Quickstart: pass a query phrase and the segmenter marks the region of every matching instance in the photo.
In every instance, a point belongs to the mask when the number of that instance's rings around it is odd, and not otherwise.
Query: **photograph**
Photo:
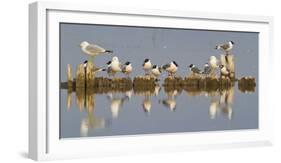
[[[100,24],[88,24],[59,22],[59,75],[60,83],[59,97],[60,115],[59,134],[61,138],[101,137],[131,135],[180,133],[228,131],[233,130],[247,130],[259,128],[259,95],[258,91],[259,67],[259,32],[236,31],[178,28]]]

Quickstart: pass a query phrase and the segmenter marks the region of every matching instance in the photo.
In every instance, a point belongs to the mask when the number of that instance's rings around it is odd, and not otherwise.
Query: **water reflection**
[[[209,116],[211,119],[215,119],[218,112],[219,106],[219,102],[217,98],[213,97],[211,97],[211,101],[209,109]]]
[[[67,110],[69,111],[71,109],[72,105],[72,88],[68,88],[67,91]]]
[[[144,112],[149,113],[151,112],[151,108],[152,106],[151,102],[150,97],[146,96],[144,99],[142,104]]]
[[[167,87],[156,85],[148,88],[135,88],[118,90],[118,89],[104,91],[104,90],[95,91],[94,89],[78,88],[74,90],[70,89],[67,90],[66,103],[67,109],[69,112],[72,107],[73,103],[75,97],[77,107],[80,112],[84,112],[87,114],[86,118],[81,118],[80,131],[80,136],[88,136],[89,131],[94,132],[95,130],[107,128],[111,126],[112,120],[119,118],[123,107],[125,103],[130,102],[134,98],[138,97],[142,98],[141,103],[135,105],[140,105],[144,112],[148,115],[150,115],[153,107],[160,107],[152,105],[159,105],[163,107],[161,108],[166,108],[172,112],[175,112],[177,105],[177,98],[181,95],[183,91],[189,96],[197,96],[202,98],[206,98],[210,100],[208,111],[210,119],[216,119],[220,115],[225,118],[232,121],[233,115],[233,108],[235,87],[233,86],[229,88],[209,90],[203,89],[202,88],[198,89],[194,87],[183,88]],[[107,117],[106,115],[100,116],[96,116],[96,110],[95,106],[97,102],[96,97],[97,95],[105,98],[108,102],[108,106],[110,109],[111,117]],[[160,94],[163,89],[164,95],[161,96]],[[243,89],[242,93],[249,92]],[[153,103],[153,101],[158,101],[158,103]]]
[[[232,118],[232,107],[234,95],[234,87],[230,88],[231,89],[221,91],[220,101],[219,105],[221,109],[223,114],[225,114],[228,118],[230,121]]]
[[[88,136],[89,129],[102,129],[106,127],[106,125],[109,125],[109,121],[108,121],[104,118],[100,118],[95,116],[93,113],[89,112],[87,114],[87,118],[82,119],[81,121],[80,132],[81,136]]]
[[[171,89],[168,89],[167,86],[164,90],[166,95],[166,98],[162,100],[159,101],[164,105],[162,106],[164,106],[170,110],[171,111],[175,111],[176,109],[176,98],[181,92],[181,91],[174,89],[175,90]]]
[[[119,114],[120,110],[122,107],[125,100],[129,99],[126,94],[126,93],[125,91],[125,96],[121,97],[119,97],[117,93],[107,93],[107,99],[109,100],[110,104],[110,108],[112,116],[112,118],[117,118]]]
[[[234,94],[234,87],[232,87],[230,88],[225,90],[221,90],[221,91],[207,93],[207,96],[210,97],[210,101],[209,114],[210,119],[215,119],[217,115],[221,112],[224,116],[225,114],[230,121],[232,118],[232,109]]]

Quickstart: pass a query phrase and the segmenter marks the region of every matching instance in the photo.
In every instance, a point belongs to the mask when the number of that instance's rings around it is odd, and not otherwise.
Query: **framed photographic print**
[[[270,101],[269,89],[272,76],[271,70],[272,18],[263,16],[249,16],[225,14],[216,14],[179,11],[169,11],[142,9],[130,9],[70,3],[38,2],[30,4],[29,15],[30,20],[29,37],[30,52],[29,61],[29,154],[32,159],[39,160],[82,157],[94,156],[92,157],[137,153],[162,152],[193,149],[245,146],[267,145],[271,144],[272,108],[268,108]]]

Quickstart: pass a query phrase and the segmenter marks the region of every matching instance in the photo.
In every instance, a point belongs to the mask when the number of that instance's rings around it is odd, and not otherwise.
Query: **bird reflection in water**
[[[143,97],[142,103],[141,103],[143,111],[147,114],[145,115],[150,115],[152,107],[152,96],[156,96],[156,98],[159,94],[161,90],[161,86],[160,85],[156,85],[152,87],[143,87],[142,89],[142,87],[135,89],[134,90],[134,95]]]
[[[158,96],[161,90],[161,86],[157,85],[156,85],[154,89],[154,93],[153,94],[154,96]]]
[[[132,89],[125,92],[125,96],[129,101],[131,99],[133,94],[133,90]]]
[[[232,88],[221,91],[221,93],[219,105],[221,109],[223,114],[227,115],[228,119],[231,120],[233,115],[231,114],[233,114],[232,109],[234,94],[234,87],[232,87]]]
[[[158,101],[161,103],[167,108],[171,111],[175,111],[176,109],[176,97],[182,92],[179,92],[179,91],[175,89],[173,90],[169,90],[165,89],[165,93],[167,97],[168,98]]]
[[[152,96],[154,96],[155,92],[155,90],[151,89],[145,89],[141,91],[136,91],[135,94],[137,95],[144,96],[144,98],[142,102],[142,107],[144,112],[148,115],[150,115],[152,106],[151,97]]]
[[[72,106],[72,97],[73,99],[72,94],[72,88],[68,88],[67,93],[67,109],[69,112]]]
[[[215,97],[211,97],[211,101],[209,109],[209,115],[211,119],[215,119],[218,111],[218,107],[219,103],[217,99]]]
[[[145,91],[144,94],[144,99],[142,105],[144,112],[148,114],[149,115],[151,111],[152,104],[151,100],[151,96],[158,96],[161,90],[161,86],[157,85],[153,88],[155,89],[151,91]]]
[[[231,120],[233,115],[232,107],[233,103],[234,91],[234,87],[231,87],[231,88],[218,91],[212,91],[205,94],[205,96],[210,97],[210,98],[209,115],[210,119],[215,119],[218,114],[221,113],[224,115],[226,115],[229,120]]]
[[[90,130],[94,131],[98,129],[102,129],[107,127],[111,124],[111,120],[118,118],[121,109],[126,101],[130,101],[134,96],[142,96],[143,98],[141,105],[142,105],[143,111],[149,115],[151,114],[152,104],[152,100],[158,100],[160,104],[172,111],[173,113],[176,109],[177,104],[176,99],[181,93],[183,89],[167,88],[163,86],[166,98],[162,99],[159,99],[162,86],[156,85],[155,87],[144,90],[135,90],[133,89],[121,91],[108,91],[106,95],[110,105],[111,118],[107,119],[104,117],[99,117],[95,115],[95,103],[96,105],[95,97],[96,93],[91,89],[80,88],[76,88],[76,101],[77,107],[81,113],[83,111],[87,112],[87,117],[81,119],[80,130],[81,136],[87,136]],[[232,109],[234,94],[234,87],[230,87],[230,88],[210,90],[199,90],[195,89],[185,90],[189,96],[204,96],[210,99],[209,109],[208,110],[210,119],[216,119],[218,115],[222,115],[226,117],[230,120],[233,118],[233,109]],[[73,101],[72,92],[74,90],[67,90],[67,110],[69,110],[72,106]]]
[[[122,97],[118,96],[118,94],[116,93],[111,93],[113,92],[107,94],[107,98],[110,102],[110,108],[112,116],[112,118],[118,118],[120,110],[122,107],[125,101],[126,100],[130,98],[126,95]]]
[[[111,124],[110,121],[111,120],[106,120],[105,118],[101,117],[97,117],[94,112],[95,108],[95,103],[96,103],[95,99],[95,95],[93,91],[90,89],[80,88],[76,88],[76,101],[78,108],[80,112],[84,110],[86,111],[87,115],[87,117],[82,119],[81,121],[80,128],[80,135],[83,136],[88,136],[89,129],[90,130],[102,129],[104,128]],[[72,101],[72,91],[68,90],[67,99],[67,105],[68,111],[70,107],[71,109]]]
[[[88,117],[81,120],[80,131],[81,136],[88,136],[89,129],[94,129],[94,130],[98,129],[102,129],[106,127],[110,124],[110,121],[105,119],[106,118],[100,118],[95,116],[94,113],[88,112],[87,114]]]
[[[148,114],[149,115],[151,111],[151,107],[152,107],[151,101],[149,96],[146,96],[144,99],[142,104],[144,112]]]

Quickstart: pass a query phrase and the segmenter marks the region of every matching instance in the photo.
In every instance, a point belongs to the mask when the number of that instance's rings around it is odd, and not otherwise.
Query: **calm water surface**
[[[254,129],[258,128],[258,108],[257,104],[247,102],[257,99],[257,93],[255,92],[244,94],[235,87],[228,90],[212,92],[188,92],[184,90],[180,91],[175,90],[173,91],[165,92],[163,87],[155,87],[155,91],[141,92],[136,93],[132,90],[122,93],[93,94],[82,91],[77,93],[73,92],[71,93],[66,90],[61,90],[61,137],[65,138],[87,136],[102,136],[121,135],[144,134],[179,132],[210,131],[224,130],[247,129]]]

